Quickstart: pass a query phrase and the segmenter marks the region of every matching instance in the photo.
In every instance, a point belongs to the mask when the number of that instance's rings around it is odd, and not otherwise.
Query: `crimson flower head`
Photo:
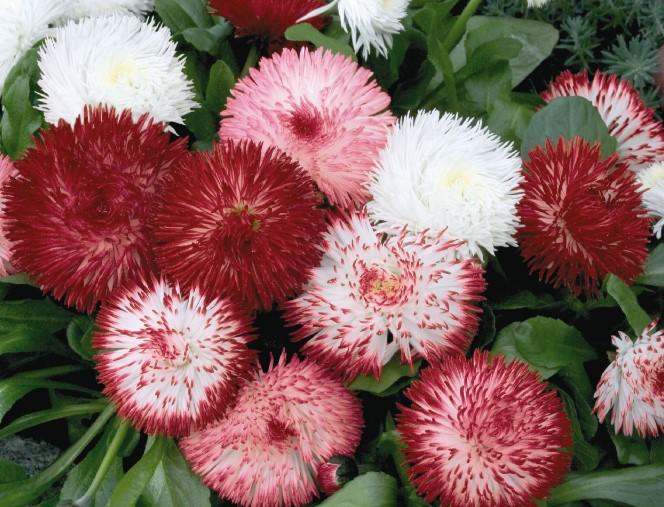
[[[145,116],[134,122],[130,110],[118,114],[112,109],[100,107],[94,109],[88,108],[73,126],[63,122],[43,132],[25,158],[15,163],[19,174],[6,187],[7,235],[13,243],[13,259],[17,268],[26,272],[46,291],[81,311],[92,312],[100,301],[106,300],[112,290],[130,280],[146,277],[153,269],[148,232],[148,220],[158,184],[185,153],[185,139],[172,143],[162,124],[155,124]]]
[[[165,184],[154,219],[157,261],[165,274],[186,288],[197,287],[210,294],[227,293],[232,299],[244,301],[249,309],[270,308],[274,301],[282,301],[296,292],[306,280],[310,270],[320,259],[319,243],[325,226],[323,210],[317,207],[319,200],[315,195],[313,182],[291,159],[274,149],[249,142],[225,142],[216,145],[212,153],[194,153]]]
[[[323,0],[211,0],[210,4],[215,13],[225,18],[236,27],[236,35],[240,37],[254,37],[265,40],[275,49],[284,44],[284,34],[290,26],[297,24],[298,19],[326,4]],[[317,16],[306,21],[319,30],[323,28],[326,22],[326,16]]]
[[[163,282],[153,280],[120,288],[102,308],[97,319],[98,330],[93,339],[93,347],[101,352],[96,358],[100,381],[105,385],[105,393],[117,406],[119,415],[132,421],[135,427],[143,431],[171,436],[183,436],[222,415],[235,392],[241,377],[254,360],[255,353],[246,347],[251,338],[248,318],[239,314],[229,301],[204,297],[196,288],[187,294]]]
[[[358,399],[337,380],[315,363],[294,358],[288,364],[284,353],[276,366],[271,366],[267,372],[258,371],[253,379],[241,387],[235,402],[227,411],[224,417],[181,441],[180,446],[193,471],[201,476],[204,483],[222,496],[244,507],[296,507],[309,503],[317,494],[317,468],[335,456],[352,456],[360,440],[363,423],[361,405]]]
[[[5,215],[4,210],[5,202],[4,187],[12,176],[16,175],[16,170],[10,158],[0,154],[0,276],[7,276],[11,270],[11,244],[5,233]]]
[[[564,450],[572,445],[571,426],[559,397],[526,365],[517,361],[506,364],[502,355],[491,359],[487,352],[476,351],[470,360],[460,356],[450,356],[438,365],[424,370],[421,376],[405,393],[412,403],[409,408],[401,406],[397,427],[405,444],[406,459],[411,466],[411,479],[418,492],[430,502],[438,498],[441,505],[453,507],[487,507],[536,506],[534,498],[545,498],[553,487],[560,483],[570,466],[571,454]]]
[[[517,209],[523,227],[516,234],[522,253],[532,272],[538,273],[541,280],[551,283],[556,287],[564,286],[577,295],[582,293],[591,296],[597,293],[598,285],[607,274],[612,273],[629,283],[640,274],[648,253],[647,248],[650,220],[641,207],[641,197],[638,183],[625,164],[615,165],[617,154],[603,161],[600,155],[600,145],[592,146],[579,137],[569,141],[560,139],[555,147],[547,140],[545,148],[535,147],[525,162],[524,196]]]

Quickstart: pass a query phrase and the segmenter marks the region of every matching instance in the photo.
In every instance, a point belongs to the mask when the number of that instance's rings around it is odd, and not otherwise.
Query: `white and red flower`
[[[5,204],[5,200],[4,187],[11,177],[16,174],[16,170],[10,158],[0,154],[0,276],[7,276],[12,271],[11,264],[11,251],[12,247],[10,242],[5,233],[5,214],[4,210]]]

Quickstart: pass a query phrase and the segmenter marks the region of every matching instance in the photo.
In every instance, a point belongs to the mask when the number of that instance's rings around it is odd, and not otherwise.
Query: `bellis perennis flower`
[[[370,71],[359,66],[349,58],[321,49],[314,52],[304,48],[299,52],[288,50],[260,62],[260,70],[253,69],[233,90],[222,119],[220,138],[249,139],[279,148],[299,163],[312,177],[320,189],[335,205],[348,206],[353,202],[364,203],[368,197],[365,186],[379,151],[385,145],[389,129],[395,120],[388,110],[390,97],[378,87]]]
[[[90,16],[100,16],[112,14],[132,14],[141,16],[146,14],[154,9],[154,0],[66,0],[66,17],[70,19],[78,19]]]
[[[265,373],[259,371],[253,380],[242,386],[234,403],[222,419],[181,441],[181,450],[195,472],[203,477],[203,482],[222,496],[244,507],[298,507],[308,503],[317,495],[316,474],[317,467],[337,455],[352,456],[360,440],[363,422],[360,401],[337,380],[315,363],[293,358],[288,364],[283,354],[278,364]]]
[[[185,287],[198,287],[210,294],[226,293],[234,299],[243,300],[250,309],[262,308],[269,309],[274,301],[283,301],[298,291],[320,258],[318,243],[325,227],[323,210],[317,207],[318,202],[311,179],[288,157],[272,148],[266,149],[251,142],[231,142],[218,143],[212,152],[193,154],[164,186],[154,224],[157,260],[164,273]]]
[[[10,159],[0,153],[0,276],[7,276],[11,270],[11,243],[6,236],[5,231],[5,200],[4,187],[11,177],[15,175],[16,171]]]
[[[541,96],[548,102],[560,96],[579,96],[587,99],[597,108],[611,135],[615,137],[618,143],[617,148],[621,162],[625,162],[631,169],[636,170],[646,167],[664,157],[664,125],[654,118],[652,110],[645,105],[639,94],[628,81],[619,79],[614,75],[608,75],[597,72],[591,81],[586,71],[576,74],[564,70]]]
[[[146,112],[156,121],[183,123],[183,117],[195,107],[193,88],[184,75],[184,58],[176,56],[176,47],[167,28],[143,21],[134,16],[114,16],[87,18],[77,22],[71,22],[57,29],[53,38],[47,39],[39,54],[39,66],[41,73],[39,84],[42,90],[39,106],[48,122],[55,123],[62,118],[72,124],[87,105],[109,105],[119,110],[130,109],[136,119]]]
[[[477,351],[470,361],[461,356],[449,357],[438,366],[425,369],[420,378],[405,393],[412,403],[409,409],[402,406],[397,427],[406,446],[405,455],[411,466],[411,478],[419,493],[431,502],[438,498],[441,504],[452,507],[486,507],[535,506],[534,498],[545,498],[552,488],[561,482],[570,465],[571,454],[562,449],[572,446],[571,426],[559,398],[527,365],[517,362],[505,364],[502,355],[489,360],[489,353]]]
[[[369,189],[374,199],[368,205],[371,217],[379,223],[382,230],[396,234],[404,227],[415,233],[426,231],[433,236],[443,233],[443,239],[466,242],[458,250],[460,256],[483,256],[483,249],[492,255],[497,247],[515,245],[513,238],[517,226],[516,205],[522,194],[518,187],[521,180],[521,161],[511,145],[503,143],[480,124],[474,124],[475,120],[461,118],[454,115],[420,111],[415,117],[407,116],[400,121],[391,134],[386,147],[381,153],[377,168]]]
[[[157,185],[185,153],[185,139],[171,143],[161,124],[154,124],[145,117],[135,122],[128,110],[118,115],[113,109],[90,109],[72,126],[63,122],[41,133],[41,138],[25,158],[16,163],[19,175],[6,186],[7,235],[13,243],[13,260],[17,267],[27,272],[43,289],[82,311],[93,311],[98,302],[106,300],[112,289],[132,280],[146,276],[153,270],[148,233],[148,219]]]
[[[622,332],[612,338],[616,351],[615,358],[602,375],[595,394],[595,410],[601,423],[611,411],[611,421],[617,433],[621,432],[626,435],[632,435],[635,429],[642,437],[657,436],[664,431],[664,330],[656,330],[657,321],[649,325],[634,343],[629,336]]]
[[[298,340],[313,334],[312,339],[304,345],[304,352],[351,380],[359,374],[372,374],[379,378],[384,365],[399,351],[403,361],[412,365],[414,358],[438,359],[449,353],[464,354],[477,328],[479,310],[473,303],[480,300],[484,285],[481,268],[472,260],[454,260],[454,244],[428,238],[424,235],[414,236],[403,234],[383,242],[366,217],[359,215],[347,220],[338,220],[327,233],[325,257],[302,295],[287,304],[289,322],[303,325],[293,336]]]
[[[217,299],[207,299],[195,289],[185,295],[176,287],[170,287],[163,282],[152,281],[121,289],[103,306],[97,319],[99,329],[92,342],[94,348],[101,351],[96,357],[100,381],[106,386],[104,393],[117,405],[119,415],[130,420],[140,430],[172,436],[182,436],[223,414],[236,388],[239,378],[254,360],[254,353],[245,346],[250,339],[248,320],[239,316],[229,302]]]
[[[654,228],[654,232],[657,238],[661,237],[664,224],[664,161],[653,164],[649,167],[638,172],[638,179],[641,185],[643,192],[643,203],[650,214],[656,221]]]
[[[611,272],[629,283],[641,273],[643,264],[648,254],[649,220],[641,208],[641,197],[635,177],[624,164],[615,165],[617,154],[602,162],[599,145],[591,146],[579,137],[569,141],[560,139],[555,147],[547,140],[545,148],[537,146],[529,155],[529,160],[525,162],[526,176],[523,186],[525,195],[518,208],[522,225],[518,237],[523,257],[533,272],[538,272],[540,279],[557,287],[564,286],[576,294],[594,295],[604,277]]]

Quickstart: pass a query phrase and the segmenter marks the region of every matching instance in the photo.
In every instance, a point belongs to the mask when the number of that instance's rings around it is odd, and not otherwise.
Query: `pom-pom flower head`
[[[78,19],[91,16],[100,16],[114,14],[131,14],[139,16],[143,16],[154,9],[154,0],[66,0],[67,5],[66,14],[66,18],[73,19]]]
[[[518,187],[521,180],[521,160],[509,144],[503,143],[480,124],[475,124],[473,119],[463,119],[455,115],[421,111],[415,117],[407,116],[401,120],[393,131],[386,147],[382,152],[369,189],[374,199],[367,205],[372,219],[381,223],[381,228],[387,232],[398,233],[404,227],[415,234],[427,230],[432,237],[443,232],[443,239],[466,242],[457,250],[462,257],[483,256],[483,249],[492,255],[496,248],[515,244],[513,237],[517,225],[516,206],[522,194]]]
[[[72,126],[63,122],[41,133],[41,138],[23,160],[16,162],[19,175],[5,187],[7,224],[7,235],[13,243],[13,259],[17,267],[27,272],[45,290],[81,311],[93,311],[99,301],[105,301],[112,289],[130,280],[140,278],[153,270],[148,233],[148,220],[157,185],[185,153],[185,140],[171,143],[161,124],[153,124],[146,116],[134,122],[129,111],[118,114],[110,108],[89,109]]]
[[[406,397],[411,400],[410,408],[400,407],[397,428],[404,440],[406,458],[411,467],[411,479],[418,492],[430,502],[438,498],[441,504],[452,507],[486,507],[535,506],[534,498],[544,498],[563,478],[570,466],[571,454],[564,450],[572,445],[571,426],[558,397],[527,365],[517,362],[506,364],[501,355],[489,360],[489,353],[476,351],[470,361],[461,356],[449,357],[438,366],[425,369],[420,378],[406,392]]]
[[[525,162],[526,176],[523,186],[525,196],[518,206],[522,227],[517,234],[522,254],[532,271],[539,274],[540,279],[557,287],[564,286],[576,294],[595,295],[603,278],[610,272],[630,283],[640,273],[648,252],[649,220],[641,208],[641,198],[635,177],[622,163],[614,167],[617,154],[602,162],[599,145],[592,146],[579,137],[569,141],[562,139],[554,147],[548,140],[544,148],[537,146],[529,155],[529,160]]]
[[[303,325],[293,336],[298,340],[314,335],[304,346],[304,352],[352,381],[358,374],[372,374],[379,378],[384,365],[400,350],[401,360],[412,365],[414,358],[438,359],[450,353],[464,354],[478,326],[478,308],[473,304],[480,300],[484,285],[482,270],[474,260],[454,260],[454,248],[458,245],[422,235],[414,236],[403,234],[383,242],[366,217],[359,215],[347,221],[340,220],[327,232],[325,257],[302,295],[287,304],[287,317],[290,323]]]
[[[71,22],[57,29],[53,38],[49,38],[39,52],[39,66],[41,73],[39,84],[43,92],[38,106],[44,113],[47,121],[54,124],[62,119],[72,124],[87,105],[109,105],[119,110],[130,109],[136,119],[146,112],[156,121],[183,123],[183,117],[195,107],[193,89],[184,74],[184,58],[176,56],[176,44],[171,40],[169,30],[133,16],[113,16],[86,18],[78,22]]]
[[[608,75],[597,72],[591,81],[586,71],[576,74],[564,70],[541,96],[548,102],[560,96],[579,96],[587,99],[595,106],[608,128],[610,134],[615,137],[618,143],[617,150],[620,155],[620,161],[626,163],[633,170],[644,168],[664,157],[664,125],[655,119],[652,110],[646,106],[639,94],[628,81],[619,79],[614,75]]]
[[[8,275],[11,268],[11,243],[6,236],[5,231],[5,211],[4,213],[5,201],[4,187],[10,178],[16,174],[15,167],[9,158],[0,153],[0,276],[4,277]]]
[[[664,431],[664,330],[656,330],[657,321],[649,325],[634,342],[623,331],[611,339],[617,350],[614,359],[602,375],[595,394],[595,411],[602,423],[611,410],[611,421],[617,433],[621,432],[626,435],[632,435],[635,429],[642,437],[650,436],[655,437]]]
[[[254,359],[254,353],[246,347],[250,340],[248,319],[239,316],[228,301],[217,299],[207,299],[194,289],[187,295],[160,280],[119,289],[102,308],[97,320],[99,329],[92,342],[94,348],[102,351],[96,358],[100,381],[106,386],[104,393],[117,405],[119,415],[130,420],[139,430],[172,436],[181,436],[201,427],[223,414],[239,382],[240,377]]]
[[[354,459],[346,457],[336,456],[318,466],[317,473],[318,484],[321,491],[327,495],[331,495],[342,488],[346,483],[355,478],[358,474],[358,469]]]
[[[380,150],[386,142],[389,129],[394,120],[388,109],[391,98],[376,85],[370,71],[359,66],[349,58],[321,49],[314,52],[304,48],[298,53],[288,49],[275,56],[261,60],[260,70],[254,70],[236,85],[222,115],[220,138],[249,139],[279,148],[299,163],[312,177],[320,189],[335,205],[348,206],[353,202],[362,203],[369,197],[364,187]]]
[[[157,261],[164,272],[185,287],[199,287],[210,294],[227,293],[231,298],[244,301],[250,309],[271,308],[273,301],[282,301],[296,292],[306,280],[310,271],[321,257],[317,244],[325,228],[324,212],[319,208],[312,181],[291,159],[272,148],[265,149],[251,142],[225,142],[216,145],[213,152],[193,154],[164,186],[158,210],[154,219]]]
[[[363,422],[360,401],[339,382],[315,363],[294,358],[287,364],[283,354],[280,361],[266,373],[258,372],[253,380],[242,385],[234,404],[223,418],[181,441],[181,450],[195,472],[203,478],[203,482],[222,496],[244,507],[298,507],[308,503],[317,495],[316,476],[317,467],[337,455],[352,456],[360,440]]]
[[[650,214],[656,221],[653,229],[657,238],[661,237],[664,224],[664,161],[660,161],[643,170],[639,171],[637,175],[643,191],[643,204]]]

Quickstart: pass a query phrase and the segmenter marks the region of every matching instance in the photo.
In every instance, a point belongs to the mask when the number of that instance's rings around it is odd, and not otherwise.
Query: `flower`
[[[13,259],[18,268],[27,272],[42,288],[81,311],[93,312],[98,302],[106,300],[112,289],[128,281],[146,276],[153,270],[148,233],[148,218],[157,185],[185,153],[186,140],[169,143],[169,135],[163,132],[163,124],[155,124],[146,117],[133,121],[129,110],[119,114],[111,109],[99,107],[94,109],[86,108],[84,115],[72,126],[63,122],[42,132],[33,149],[21,160],[16,163],[19,175],[5,187],[7,235],[13,243]]]
[[[664,225],[664,160],[654,164],[649,167],[638,172],[637,176],[643,192],[643,205],[657,221],[653,229],[657,238],[661,238],[662,232]]]
[[[364,187],[380,150],[385,144],[390,127],[395,120],[388,110],[390,97],[378,87],[370,71],[359,66],[349,58],[321,49],[313,51],[303,48],[298,52],[287,49],[271,58],[262,58],[259,70],[253,70],[235,86],[222,117],[220,137],[236,139],[246,138],[279,148],[299,163],[335,205],[348,206],[353,202],[362,204],[369,197]]]
[[[340,19],[343,29],[351,35],[353,46],[357,53],[362,52],[362,57],[366,59],[370,53],[371,49],[375,49],[380,56],[386,57],[393,44],[393,36],[404,29],[403,20],[406,16],[410,0],[335,0],[329,4],[313,11],[308,15],[303,17],[299,21],[309,20],[312,16],[319,15],[337,5]]]
[[[612,337],[612,341],[617,350],[614,359],[604,372],[597,386],[595,394],[596,400],[594,410],[601,423],[606,419],[611,410],[611,421],[617,433],[622,433],[629,436],[633,434],[634,429],[644,438],[648,436],[657,437],[664,429],[664,330],[656,330],[657,321],[653,321],[634,342],[624,332]]]
[[[9,72],[14,66],[28,51],[32,46],[49,34],[49,26],[63,14],[66,6],[65,0],[0,0],[0,54],[0,97]]]
[[[547,4],[551,0],[527,0],[528,7],[531,8],[537,8],[542,7]]]
[[[513,237],[517,225],[516,206],[522,194],[518,187],[522,179],[520,159],[510,144],[502,142],[474,119],[464,119],[455,115],[421,111],[414,117],[408,115],[400,120],[381,154],[369,188],[373,199],[368,205],[370,215],[385,232],[397,233],[404,227],[415,233],[426,231],[432,236],[442,235],[443,240],[465,241],[458,249],[459,255],[466,257],[475,255],[483,257],[483,249],[493,255],[497,247],[515,244]]]
[[[10,159],[0,153],[0,277],[7,276],[13,270],[11,267],[11,252],[12,246],[5,233],[5,215],[4,210],[5,204],[4,187],[12,176],[16,176],[16,170]]]
[[[306,354],[350,380],[361,374],[372,374],[379,379],[384,366],[398,350],[402,360],[412,366],[414,357],[423,357],[430,361],[451,354],[464,354],[477,329],[479,309],[473,304],[481,298],[484,285],[481,267],[473,260],[453,260],[456,244],[421,235],[415,236],[403,234],[383,242],[365,215],[356,215],[348,220],[338,220],[327,233],[325,254],[320,266],[314,273],[303,294],[285,305],[287,322],[303,326],[292,335],[296,341],[314,335],[302,348]]]
[[[153,280],[120,288],[102,308],[97,319],[98,330],[92,341],[93,348],[101,351],[95,358],[100,381],[105,385],[104,393],[114,402],[121,417],[129,419],[137,429],[148,432],[176,436],[186,435],[222,415],[236,390],[240,378],[254,360],[254,353],[246,347],[251,338],[249,320],[239,315],[229,301],[215,298],[206,299],[196,288],[188,294],[163,282]]]
[[[87,18],[58,27],[53,38],[47,39],[39,52],[39,66],[41,73],[39,83],[42,93],[38,106],[49,123],[56,124],[61,118],[72,124],[87,105],[109,105],[119,110],[130,109],[135,120],[146,112],[157,121],[183,123],[183,117],[195,107],[192,85],[184,76],[184,58],[176,56],[176,48],[168,29],[132,16],[114,15],[110,16]]]
[[[542,93],[542,98],[548,102],[560,96],[579,96],[587,99],[596,107],[607,126],[611,135],[616,138],[618,144],[617,148],[621,162],[628,164],[631,169],[637,170],[648,166],[664,155],[664,126],[654,118],[652,110],[645,105],[638,93],[628,81],[619,79],[614,75],[607,75],[597,71],[591,82],[586,71],[574,75],[569,71],[564,71],[557,77],[548,90]]]
[[[284,33],[291,26],[296,24],[298,19],[313,10],[327,4],[322,0],[211,0],[210,5],[216,13],[225,18],[236,27],[236,35],[242,37],[249,37],[254,36],[268,41],[275,49],[284,44]],[[323,29],[327,19],[323,16],[317,16],[306,21],[319,30]]]
[[[67,7],[64,19],[77,19],[94,16],[102,16],[112,14],[131,14],[139,16],[143,16],[154,9],[154,0],[67,0]]]
[[[648,252],[649,220],[640,207],[641,198],[635,177],[624,164],[615,165],[617,154],[602,162],[599,145],[592,146],[578,136],[569,142],[561,138],[555,147],[548,140],[544,148],[538,146],[529,153],[529,160],[525,162],[524,197],[517,210],[523,227],[517,232],[521,251],[532,272],[537,272],[540,279],[557,287],[564,286],[577,295],[584,293],[588,296],[596,295],[599,284],[607,274],[612,273],[629,283],[640,274]]]
[[[230,298],[244,301],[250,309],[269,309],[274,301],[282,301],[294,294],[308,278],[309,272],[321,258],[318,243],[325,228],[324,213],[319,207],[311,179],[290,159],[273,148],[265,149],[252,142],[231,142],[218,143],[212,152],[193,154],[164,186],[154,220],[154,230],[156,257],[163,272],[186,288],[198,286],[209,294],[227,293]]]
[[[425,369],[420,378],[405,393],[411,404],[410,408],[400,406],[397,428],[405,444],[405,457],[410,466],[411,479],[418,492],[430,502],[439,497],[441,504],[453,507],[514,506],[535,506],[534,498],[545,498],[554,486],[560,483],[570,466],[571,454],[564,449],[572,446],[571,425],[556,394],[526,365],[517,361],[506,364],[503,357],[499,355],[490,360],[487,352],[476,351],[469,361],[462,356],[447,357],[439,366]]]
[[[270,367],[267,373],[258,370],[253,379],[242,386],[234,404],[223,418],[182,440],[180,446],[193,471],[202,477],[204,483],[224,497],[245,507],[298,507],[311,501],[317,494],[315,471],[317,467],[336,455],[352,456],[360,440],[363,425],[361,405],[358,399],[320,366],[312,362],[299,360],[295,356],[288,364],[283,353],[278,364]]]
[[[326,462],[319,465],[317,469],[317,478],[320,490],[327,495],[331,495],[342,488],[346,483],[355,478],[358,474],[358,468],[355,462],[352,458],[336,456],[330,459]]]

